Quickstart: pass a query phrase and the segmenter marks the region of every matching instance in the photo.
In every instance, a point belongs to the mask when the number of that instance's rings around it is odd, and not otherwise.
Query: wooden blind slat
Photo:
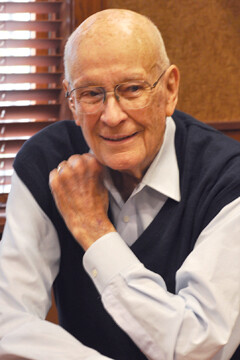
[[[16,154],[19,150],[25,141],[23,140],[11,140],[7,141],[0,141],[0,156],[4,154]]]
[[[49,2],[45,1],[41,2],[28,2],[30,3],[22,2],[9,2],[5,1],[7,2],[1,2],[0,5],[0,12],[5,13],[25,13],[27,12],[39,14],[51,13],[55,13],[60,11],[63,2],[62,1],[54,2]]]
[[[39,105],[17,106],[12,106],[0,107],[0,120],[19,119],[21,118],[26,119],[54,119],[58,118],[59,109],[60,105],[54,104],[48,104],[44,105]]]
[[[15,139],[25,137],[29,137],[33,135],[37,132],[49,125],[53,123],[53,121],[44,121],[42,122],[18,123],[14,123],[0,124],[0,141],[7,141],[4,139],[12,140],[10,139]]]
[[[9,31],[23,30],[38,31],[45,31],[43,32],[50,31],[56,31],[58,30],[60,25],[61,25],[61,20],[57,20],[53,21],[0,21],[0,30]]]
[[[12,166],[14,159],[13,157],[8,157],[0,159],[0,171],[5,170],[9,170],[13,167]]]
[[[62,55],[60,54],[56,54],[58,55],[49,55],[43,56],[45,55],[37,56],[21,56],[17,57],[13,56],[8,56],[0,58],[0,66],[10,66],[25,65],[46,66],[59,66],[60,63],[62,59]]]
[[[55,73],[37,73],[17,74],[0,74],[0,84],[3,83],[35,83],[39,84],[44,83],[56,83],[61,84],[61,79],[62,73],[58,72],[53,72]]]
[[[43,101],[56,100],[61,92],[61,88],[55,88],[51,89],[34,89],[30,90],[10,91],[0,91],[0,102],[1,100],[8,101],[15,101],[26,100],[26,99],[30,100]]]
[[[56,49],[60,46],[62,39],[58,38],[54,38],[56,39],[20,39],[22,40],[14,39],[0,40],[0,48],[28,48],[43,49],[47,49],[52,48]]]
[[[11,184],[11,176],[1,176],[0,174],[0,186],[7,185]]]

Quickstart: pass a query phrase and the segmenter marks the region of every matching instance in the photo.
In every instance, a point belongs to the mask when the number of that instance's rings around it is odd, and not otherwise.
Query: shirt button
[[[98,273],[97,274],[97,270],[95,269],[93,269],[91,273],[93,278],[96,278]]]
[[[129,220],[129,216],[125,215],[123,218],[123,221],[126,223],[128,223],[130,219]]]

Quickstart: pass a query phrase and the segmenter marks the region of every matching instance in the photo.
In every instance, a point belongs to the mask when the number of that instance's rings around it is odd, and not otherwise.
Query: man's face
[[[80,86],[95,85],[104,87],[109,93],[102,109],[93,114],[80,114],[79,107],[73,96],[73,111],[76,122],[82,129],[85,139],[99,161],[104,165],[115,170],[128,173],[139,179],[141,178],[159,150],[162,144],[165,127],[167,95],[164,75],[157,87],[152,91],[150,103],[147,107],[138,109],[128,109],[121,106],[112,93],[115,85],[131,80],[145,80],[151,85],[157,80],[162,70],[156,64],[156,60],[147,58],[139,47],[133,43],[126,43],[123,39],[116,42],[109,42],[105,43],[100,41],[94,46],[91,41],[79,48],[78,56],[72,69],[72,82],[71,87],[75,88]]]

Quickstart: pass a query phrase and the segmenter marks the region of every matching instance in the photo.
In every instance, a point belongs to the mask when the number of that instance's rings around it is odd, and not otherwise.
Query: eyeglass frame
[[[129,82],[133,81],[135,80],[130,80],[132,81],[125,82],[115,85],[113,91],[106,91],[106,89],[104,87],[100,86],[92,86],[90,87],[95,87],[102,90],[103,94],[102,104],[104,104],[106,100],[106,97],[108,93],[114,93],[114,96],[119,103],[119,96],[116,92],[119,86],[126,84]],[[138,80],[138,81],[146,84],[149,86],[149,90],[151,91],[156,87],[160,80],[164,75],[168,68],[163,71],[155,82],[151,85],[146,81],[144,80]],[[70,98],[73,91],[80,89],[88,88],[88,86],[80,86],[68,91],[68,89],[65,93],[65,98]],[[139,107],[138,109],[140,109]]]

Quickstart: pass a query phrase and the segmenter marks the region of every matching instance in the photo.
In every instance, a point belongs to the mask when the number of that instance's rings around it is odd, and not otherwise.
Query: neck
[[[137,178],[127,173],[119,172],[114,170],[110,170],[113,182],[115,186],[121,195],[123,200],[126,202],[127,200],[130,196],[137,185],[138,185],[142,178]]]

